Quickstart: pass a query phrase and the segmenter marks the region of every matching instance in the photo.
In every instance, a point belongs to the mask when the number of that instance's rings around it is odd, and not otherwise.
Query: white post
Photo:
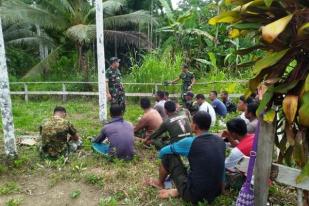
[[[9,156],[15,156],[17,152],[16,145],[14,130],[14,127],[12,111],[12,106],[10,94],[9,81],[6,61],[5,54],[4,41],[3,37],[2,28],[1,17],[0,19],[0,106],[2,117],[2,121],[4,137],[5,153]]]
[[[103,5],[102,0],[96,0],[96,27],[97,47],[97,60],[98,66],[97,64],[98,70],[98,80],[99,100],[99,115],[100,121],[108,120],[107,119],[107,108],[106,89],[105,68],[105,59],[104,44],[103,15]]]

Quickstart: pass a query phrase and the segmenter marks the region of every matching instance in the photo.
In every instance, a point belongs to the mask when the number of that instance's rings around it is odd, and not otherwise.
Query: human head
[[[215,91],[211,91],[209,95],[210,100],[212,101],[216,99],[217,97],[217,92]]]
[[[157,91],[155,97],[156,101],[159,101],[164,99],[165,95],[166,94],[162,91]]]
[[[184,72],[188,72],[189,68],[190,67],[186,64],[183,64],[182,67],[182,71]]]
[[[185,97],[186,102],[187,101],[191,101],[194,97],[194,94],[191,92],[187,92],[184,97]]]
[[[206,131],[208,131],[210,127],[211,123],[211,117],[208,112],[202,111],[198,111],[193,117],[193,121],[191,126],[193,131],[196,135],[199,135]]]
[[[164,99],[167,100],[169,99],[169,92],[165,91],[164,92]]]
[[[66,109],[64,107],[60,106],[56,106],[54,109],[54,116],[58,116],[64,118],[65,118],[67,113],[66,114]]]
[[[110,59],[111,65],[111,67],[114,69],[119,68],[120,59],[117,57],[113,57]]]
[[[167,114],[169,115],[173,114],[176,110],[176,104],[172,101],[167,101],[166,103],[165,101],[164,107],[166,111]]]
[[[257,118],[256,113],[258,106],[258,104],[256,103],[252,103],[248,104],[246,109],[245,112],[245,117],[250,120],[256,119]]]
[[[222,101],[227,101],[228,99],[228,92],[226,91],[222,91],[221,93],[221,97]]]
[[[151,108],[151,103],[149,99],[150,98],[145,97],[143,98],[141,98],[140,103],[141,108],[145,110]]]
[[[240,111],[245,112],[246,108],[248,104],[253,103],[253,99],[250,97],[249,96],[246,100],[245,96],[241,96],[239,99],[239,101],[237,105],[237,110]]]
[[[196,101],[198,105],[200,105],[204,103],[205,101],[205,96],[202,94],[197,94],[196,97]]]
[[[234,118],[236,119],[229,120],[226,125],[227,127],[227,129],[230,134],[230,135],[233,139],[240,140],[247,134],[247,126],[244,120],[240,118]]]
[[[110,108],[110,113],[111,117],[115,117],[122,116],[123,112],[123,108],[118,104],[112,104]]]

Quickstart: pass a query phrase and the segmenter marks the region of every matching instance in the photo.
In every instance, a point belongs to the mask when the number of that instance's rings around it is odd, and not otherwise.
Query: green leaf
[[[73,199],[78,198],[80,196],[81,192],[82,191],[77,190],[72,192],[71,191],[70,197]]]
[[[306,33],[306,29],[308,33],[309,27],[309,22],[306,23],[301,26],[302,27],[298,29],[298,35],[300,36],[304,36]]]
[[[272,90],[273,88],[273,86],[269,87],[263,96],[263,97],[256,112],[257,116],[261,116],[259,115],[262,114],[266,108],[271,99],[272,99],[274,94]]]
[[[253,29],[254,30],[258,29],[263,25],[260,23],[236,23],[229,26],[236,29],[245,30],[249,30]]]
[[[256,62],[255,66],[254,64],[253,71],[256,76],[257,75],[264,69],[274,65],[281,59],[283,58],[286,53],[287,53],[288,49],[286,49],[279,52],[275,52],[267,54],[266,54],[264,58]]]
[[[274,121],[275,115],[275,111],[273,109],[269,110],[263,117],[263,120],[268,123],[272,123]]]
[[[307,178],[308,180],[309,174],[309,161],[307,161],[306,165],[305,165],[300,174],[296,179],[296,183],[298,183],[298,184],[306,180]]]
[[[273,92],[278,93],[284,94],[286,93],[295,87],[298,83],[298,81],[296,80],[291,82],[290,82],[282,84],[281,84],[273,89]]]
[[[266,6],[269,7],[270,7],[273,1],[274,0],[264,0]]]

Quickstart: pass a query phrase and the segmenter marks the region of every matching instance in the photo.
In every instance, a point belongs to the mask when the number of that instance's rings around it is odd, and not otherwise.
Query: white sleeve
[[[244,154],[236,147],[232,149],[230,155],[226,158],[225,163],[225,168],[231,171],[235,171],[235,168],[237,164],[244,156]]]

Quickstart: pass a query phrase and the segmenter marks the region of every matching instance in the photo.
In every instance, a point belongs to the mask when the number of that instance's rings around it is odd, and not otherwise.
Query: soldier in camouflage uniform
[[[116,104],[120,105],[125,111],[125,93],[124,88],[121,82],[121,74],[118,68],[119,68],[119,63],[120,61],[121,60],[116,57],[112,57],[110,60],[111,62],[111,66],[107,69],[106,74],[106,79],[108,87],[107,90],[107,95],[109,99],[112,104]]]
[[[182,72],[177,79],[176,79],[170,82],[173,84],[180,80],[182,80],[181,94],[181,98],[184,104],[186,101],[184,97],[184,94],[192,90],[192,86],[194,85],[195,81],[195,77],[193,73],[191,72],[189,72],[189,68],[188,65],[184,64],[183,66],[182,64]]]
[[[70,152],[76,150],[78,146],[81,146],[81,142],[76,130],[72,124],[67,120],[65,119],[66,113],[65,108],[61,107],[56,107],[54,110],[54,115],[49,119],[43,122],[43,123],[40,127],[41,145],[40,150],[42,157],[53,158],[57,158],[60,156],[66,156]]]

